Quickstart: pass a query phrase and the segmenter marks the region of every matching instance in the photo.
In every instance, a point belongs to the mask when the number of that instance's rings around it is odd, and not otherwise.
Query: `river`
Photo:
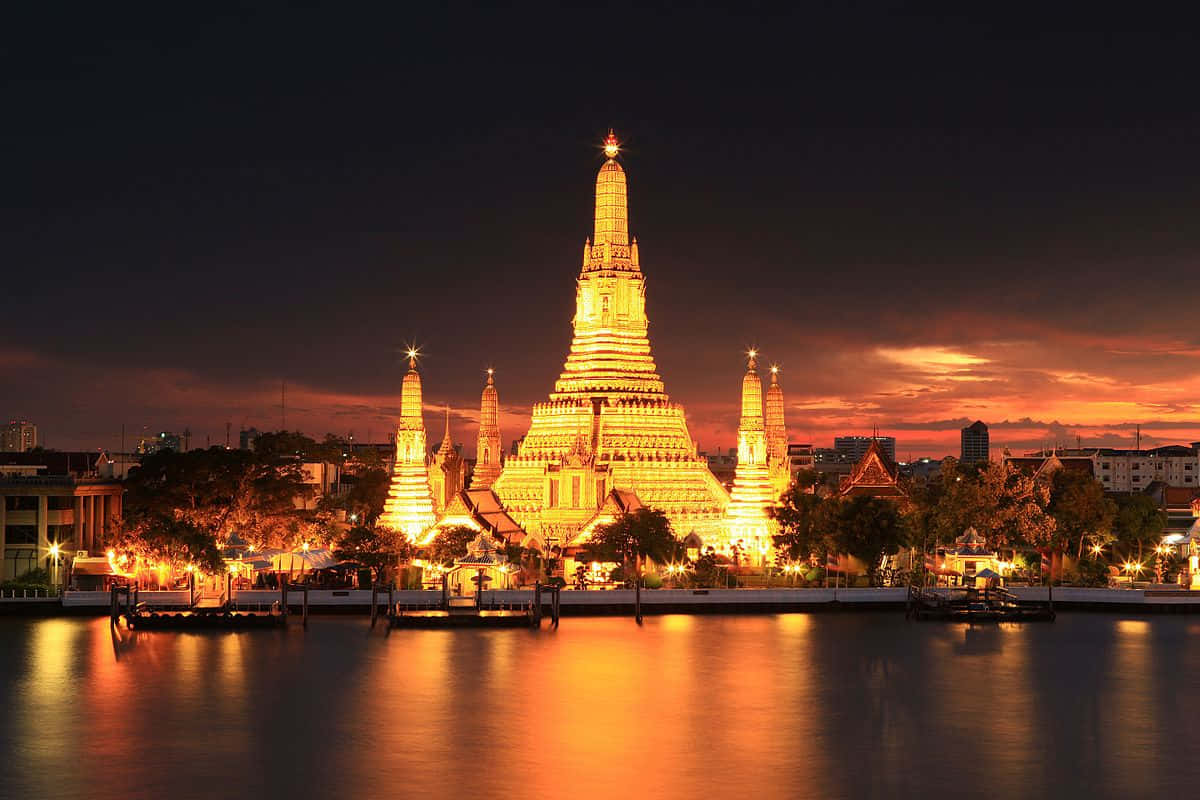
[[[898,612],[648,617],[641,628],[628,618],[565,618],[557,631],[369,631],[366,618],[322,617],[283,630],[234,633],[120,632],[127,640],[117,644],[106,619],[0,619],[0,798],[110,798],[308,797],[335,798],[929,797],[958,793],[973,797],[1164,797],[1195,788],[1200,771],[1191,735],[1200,719],[1200,617],[1066,613],[1053,624],[975,627],[906,621]]]

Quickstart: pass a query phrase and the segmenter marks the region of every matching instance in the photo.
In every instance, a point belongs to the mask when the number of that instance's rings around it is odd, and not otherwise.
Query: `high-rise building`
[[[961,429],[961,462],[966,463],[983,462],[989,460],[989,431],[987,425],[981,421],[977,420],[972,424]]]
[[[170,432],[163,431],[154,436],[145,437],[140,440],[136,452],[141,455],[150,455],[162,451],[182,452],[184,448],[182,436]]]
[[[12,420],[0,430],[0,452],[25,452],[38,447],[38,430],[36,425],[31,422]]]
[[[859,436],[854,435],[834,437],[834,450],[852,462],[858,462],[865,456],[873,441],[878,443],[879,447],[891,462],[895,462],[896,443],[895,438],[890,436]]]
[[[585,242],[577,281],[573,339],[562,372],[547,402],[533,406],[530,427],[516,455],[510,457],[492,488],[510,514],[544,543],[575,544],[613,491],[623,492],[620,502],[637,503],[666,513],[681,539],[693,532],[716,535],[729,496],[707,467],[688,431],[683,408],[669,399],[651,353],[645,304],[646,289],[637,240],[629,237],[626,174],[616,159],[620,148],[611,133],[605,144],[607,159],[598,172],[595,185],[594,237]]]

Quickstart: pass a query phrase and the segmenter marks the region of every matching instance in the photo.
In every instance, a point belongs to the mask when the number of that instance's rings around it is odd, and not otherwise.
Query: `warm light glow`
[[[1093,555],[1100,555],[1103,551],[1103,547],[1099,544],[1096,544],[1091,547]]]
[[[310,549],[310,545],[307,541],[303,543],[302,548],[303,552],[307,553]]]
[[[604,142],[604,152],[606,157],[610,159],[616,158],[619,153],[619,142],[615,136],[611,128]]]
[[[194,565],[190,563],[186,565],[185,570],[190,573],[194,572],[195,571],[195,567]]]
[[[60,545],[57,543],[53,543],[49,546],[48,551],[50,556],[57,561],[59,557],[60,553]]]

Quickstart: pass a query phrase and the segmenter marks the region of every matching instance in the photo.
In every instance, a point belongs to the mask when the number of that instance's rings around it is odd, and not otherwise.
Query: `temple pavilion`
[[[593,237],[585,241],[577,283],[574,334],[564,367],[547,401],[533,406],[530,427],[516,455],[510,456],[492,487],[510,515],[549,546],[573,544],[613,489],[635,493],[640,503],[665,512],[679,537],[694,531],[715,532],[730,498],[700,455],[688,431],[683,408],[669,399],[651,353],[645,304],[646,283],[641,268],[637,239],[629,236],[626,174],[617,159],[620,147],[611,132],[605,143],[606,160],[596,177]]]

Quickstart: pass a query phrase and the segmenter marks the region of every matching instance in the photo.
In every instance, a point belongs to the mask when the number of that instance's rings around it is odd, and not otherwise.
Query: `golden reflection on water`
[[[304,629],[238,633],[130,633],[115,647],[106,620],[60,619],[0,625],[0,680],[7,713],[0,720],[10,768],[0,772],[0,797],[212,797],[227,791],[233,796],[566,797],[796,797],[927,796],[935,787],[985,787],[991,796],[1069,796],[1074,790],[1137,796],[1170,788],[1183,761],[1164,757],[1200,711],[1195,693],[1173,692],[1162,673],[1185,685],[1200,659],[1200,645],[1190,643],[1196,624],[1179,619],[1124,620],[1098,615],[1063,616],[1053,625],[971,627],[906,622],[896,613],[648,618],[640,627],[627,618],[565,619],[558,631],[369,631],[365,619],[317,618]],[[1132,759],[1147,769],[1122,769]]]

